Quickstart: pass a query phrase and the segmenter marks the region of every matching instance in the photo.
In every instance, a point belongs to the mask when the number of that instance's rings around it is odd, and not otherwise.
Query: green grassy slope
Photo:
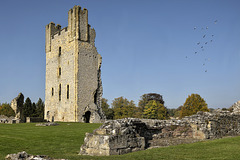
[[[176,146],[172,146],[163,148],[159,148],[148,150],[136,152],[124,155],[116,156],[101,157],[85,156],[79,156],[78,153],[83,142],[84,137],[86,132],[91,132],[100,126],[100,124],[72,123],[62,123],[58,126],[42,127],[36,127],[34,123],[29,124],[0,124],[0,160],[4,159],[5,156],[10,153],[16,153],[24,150],[25,151],[30,154],[48,155],[55,158],[64,158],[72,160],[83,159],[110,159],[108,160],[117,159],[148,159],[152,160],[167,159],[178,159],[176,160],[187,159],[191,160],[194,159],[214,159],[212,160],[234,159],[232,160],[240,159],[240,137],[227,138],[210,141],[201,142],[190,144],[185,144]]]

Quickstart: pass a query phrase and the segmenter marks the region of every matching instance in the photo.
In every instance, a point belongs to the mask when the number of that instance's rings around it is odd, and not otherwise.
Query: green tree
[[[144,118],[153,119],[168,119],[169,117],[167,110],[167,109],[163,104],[158,101],[154,100],[150,100],[145,107],[144,110],[143,115],[144,113]]]
[[[139,118],[143,118],[144,117],[143,113],[146,105],[147,105],[149,101],[154,100],[159,102],[164,105],[164,101],[163,100],[162,95],[155,93],[146,93],[148,94],[144,94],[140,97],[141,99],[139,100],[138,107],[138,112]]]
[[[45,106],[44,103],[40,97],[38,101],[36,104],[36,117],[39,117],[44,118],[44,110]]]
[[[108,100],[104,98],[102,98],[101,102],[101,106],[104,113],[107,119],[113,119],[114,117],[114,112],[112,108],[111,109],[108,103],[107,104]]]
[[[114,112],[114,119],[118,119],[130,117],[135,117],[135,113],[137,109],[135,103],[134,105],[134,101],[129,101],[125,98],[121,97],[117,98],[115,98],[112,103],[112,107]]]
[[[0,115],[4,115],[8,117],[15,116],[15,112],[14,111],[11,107],[10,104],[6,103],[2,103],[4,104],[1,104],[0,109]]]
[[[206,102],[205,101],[200,95],[196,94],[191,94],[186,100],[182,108],[181,109],[180,114],[180,118],[187,116],[189,116],[195,114],[199,111],[209,112],[209,110]]]
[[[31,117],[34,112],[35,112],[33,106],[32,108],[32,103],[29,97],[26,98],[28,99],[26,99],[24,104],[23,107],[23,111],[24,117]]]

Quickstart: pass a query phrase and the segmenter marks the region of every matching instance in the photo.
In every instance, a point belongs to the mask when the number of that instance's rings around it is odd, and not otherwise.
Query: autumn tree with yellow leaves
[[[180,114],[180,118],[182,118],[186,116],[189,116],[195,114],[199,111],[209,112],[208,106],[204,99],[199,95],[197,94],[191,94],[186,100],[184,104],[181,109]]]
[[[150,100],[146,105],[144,109],[143,116],[144,114],[144,118],[153,119],[162,119],[160,120],[168,119],[169,117],[167,109],[163,104],[158,101],[154,100]]]

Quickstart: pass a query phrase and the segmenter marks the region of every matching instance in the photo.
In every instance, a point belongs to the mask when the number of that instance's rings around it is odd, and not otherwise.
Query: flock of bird
[[[208,34],[205,32],[202,36],[201,40],[197,42],[196,41],[197,48],[195,52],[194,50],[194,54],[196,55],[204,51],[205,51],[207,45],[208,45],[213,42],[214,36],[214,34]],[[204,31],[208,30],[208,26],[204,27],[197,28],[199,27],[194,27],[193,29],[197,31],[200,30],[200,31]],[[203,61],[202,66],[205,66],[208,60],[209,62],[210,58],[205,57],[204,59],[204,63]],[[214,24],[217,24],[218,20],[216,20],[215,19]],[[207,72],[207,69],[205,69],[205,72]],[[184,58],[188,58],[187,56]]]

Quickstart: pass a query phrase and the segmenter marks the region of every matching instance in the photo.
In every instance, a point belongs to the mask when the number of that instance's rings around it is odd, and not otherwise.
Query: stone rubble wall
[[[140,150],[146,149],[150,147],[175,145],[185,143],[190,143],[202,140],[220,138],[224,136],[231,136],[240,135],[240,114],[236,113],[231,113],[227,111],[223,112],[215,113],[202,112],[198,112],[197,114],[184,118],[180,120],[176,119],[166,120],[139,119],[135,118],[129,118],[114,120],[110,120],[105,122],[101,127],[97,129],[92,133],[87,133],[83,144],[80,149],[80,154],[83,155],[104,156],[107,155],[118,155]]]
[[[0,115],[0,123],[5,123],[9,124],[20,123],[20,119],[18,119],[14,117],[9,117],[2,115]]]
[[[24,151],[22,152],[20,152],[16,154],[8,154],[5,158],[5,160],[67,160],[65,159],[55,159],[45,155],[33,155],[29,154]]]

